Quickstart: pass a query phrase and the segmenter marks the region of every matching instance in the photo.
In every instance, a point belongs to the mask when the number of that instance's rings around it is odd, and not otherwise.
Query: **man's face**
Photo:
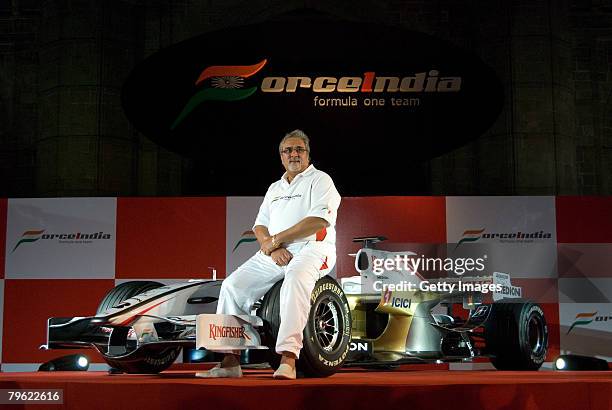
[[[309,165],[309,154],[303,141],[299,138],[289,138],[282,143],[281,150],[281,161],[287,172],[293,173],[297,174],[305,170]],[[291,153],[286,152],[289,149]]]

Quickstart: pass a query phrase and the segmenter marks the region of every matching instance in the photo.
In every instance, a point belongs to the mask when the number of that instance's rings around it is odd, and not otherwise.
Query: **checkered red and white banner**
[[[0,355],[2,371],[35,370],[40,363],[61,355],[56,351],[42,351],[37,348],[45,342],[47,317],[92,315],[106,292],[121,281],[150,279],[168,283],[195,278],[211,278],[214,270],[219,278],[225,277],[258,249],[251,230],[261,197],[209,197],[205,198],[92,198],[0,199],[0,270]],[[449,244],[449,252],[460,252],[469,245],[477,244],[487,256],[487,270],[511,273],[514,282],[527,290],[530,297],[543,305],[550,329],[550,360],[562,351],[612,358],[612,198],[588,197],[365,197],[343,199],[338,216],[336,277],[356,276],[353,256],[360,245],[352,242],[352,237],[380,235],[387,237],[389,244]],[[94,363],[104,363],[101,358],[91,354]]]
[[[612,197],[557,197],[556,201],[557,219],[558,275],[560,327],[561,349],[578,354],[598,355],[612,361]]]

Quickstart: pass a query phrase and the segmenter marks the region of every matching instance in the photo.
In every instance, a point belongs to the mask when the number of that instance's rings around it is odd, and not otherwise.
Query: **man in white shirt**
[[[259,211],[253,229],[261,249],[223,281],[216,313],[229,314],[250,314],[251,308],[275,283],[284,278],[280,293],[280,324],[275,352],[281,354],[281,363],[273,377],[280,379],[296,379],[295,363],[302,347],[303,334],[310,308],[310,296],[317,280],[331,271],[336,262],[335,227],[337,212],[341,199],[330,176],[311,165],[309,139],[301,130],[295,130],[284,136],[279,146],[281,161],[286,171],[280,180],[269,187]],[[228,351],[220,365],[204,373],[197,373],[198,377],[241,377],[242,374],[237,353]]]

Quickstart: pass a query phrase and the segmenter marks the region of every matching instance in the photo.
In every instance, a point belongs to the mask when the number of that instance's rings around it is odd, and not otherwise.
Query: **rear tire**
[[[307,377],[326,377],[335,373],[341,368],[348,353],[351,336],[351,316],[347,300],[339,284],[332,277],[325,276],[317,281],[311,296],[311,307],[308,320],[303,335],[303,345],[297,365],[297,371]],[[273,286],[265,296],[256,314],[264,320],[264,337],[262,341],[269,349],[269,364],[276,369],[280,362],[280,356],[275,352],[275,348],[280,322],[280,290],[283,280]]]
[[[263,321],[263,327],[262,344],[268,347],[267,354],[268,362],[272,368],[276,370],[280,364],[280,355],[275,352],[275,348],[280,322],[280,289],[284,280],[281,280],[274,285],[265,295],[260,306],[257,310],[257,316],[261,317]]]
[[[493,303],[491,307],[491,313],[484,326],[487,353],[491,355],[491,362],[497,370],[536,370],[540,368],[546,357],[548,345],[548,330],[543,311],[540,306],[532,302],[520,301]]]

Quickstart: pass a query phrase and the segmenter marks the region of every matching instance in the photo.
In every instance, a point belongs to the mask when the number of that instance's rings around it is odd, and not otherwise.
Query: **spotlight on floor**
[[[81,354],[74,354],[70,355],[59,357],[44,363],[40,365],[38,371],[86,371],[89,366],[89,359],[85,356]]]
[[[559,356],[555,361],[553,366],[555,370],[568,371],[609,370],[608,362],[605,360],[589,356],[585,356],[568,354]]]

